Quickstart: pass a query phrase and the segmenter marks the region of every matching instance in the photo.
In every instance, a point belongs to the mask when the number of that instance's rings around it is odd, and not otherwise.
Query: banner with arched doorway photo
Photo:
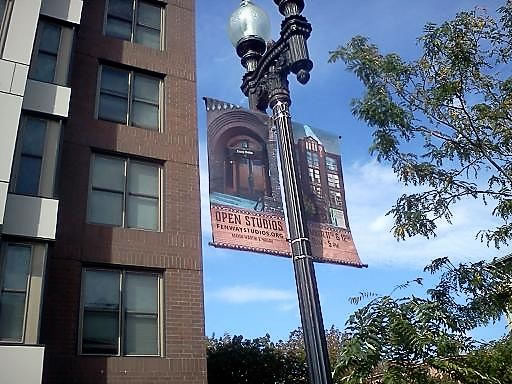
[[[287,233],[280,181],[278,154],[278,139],[272,125],[272,120],[265,114],[245,109],[233,104],[205,97],[207,117],[208,160],[212,233],[212,246],[291,257]],[[315,261],[362,267],[350,231],[346,207],[339,141],[338,137],[307,125],[293,122],[293,127],[297,159],[311,242]]]

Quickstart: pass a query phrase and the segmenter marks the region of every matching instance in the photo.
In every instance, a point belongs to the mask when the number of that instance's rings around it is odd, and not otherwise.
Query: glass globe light
[[[236,9],[232,14],[229,20],[228,29],[228,35],[234,47],[236,47],[241,40],[248,37],[255,37],[266,42],[270,39],[271,32],[270,21],[269,17],[263,9],[253,4],[252,0],[242,0],[239,8]]]

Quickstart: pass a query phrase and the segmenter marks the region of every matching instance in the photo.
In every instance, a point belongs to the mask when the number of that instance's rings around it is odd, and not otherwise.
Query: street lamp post
[[[306,18],[300,15],[304,8],[304,0],[274,0],[284,18],[281,27],[280,38],[275,42],[268,42],[270,37],[270,22],[267,14],[249,0],[242,0],[240,6],[232,15],[229,22],[229,34],[243,65],[247,71],[243,78],[242,90],[249,100],[250,108],[265,112],[268,107],[272,108],[273,122],[279,138],[279,149],[282,169],[283,183],[288,219],[288,225],[299,303],[310,380],[311,384],[328,384],[332,382],[320,304],[311,249],[295,152],[290,111],[291,104],[288,77],[293,72],[301,84],[307,84],[313,64],[309,57],[306,41],[309,37],[312,29]]]

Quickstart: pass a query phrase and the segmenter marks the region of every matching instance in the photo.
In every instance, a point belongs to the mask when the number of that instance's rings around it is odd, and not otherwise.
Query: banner
[[[280,186],[277,137],[271,125],[271,119],[265,114],[244,109],[231,103],[205,98],[207,113],[207,124],[211,223],[212,223],[213,246],[291,257]],[[296,150],[314,260],[320,262],[327,262],[362,267],[349,228],[344,192],[339,141],[336,136],[303,124],[293,123]]]

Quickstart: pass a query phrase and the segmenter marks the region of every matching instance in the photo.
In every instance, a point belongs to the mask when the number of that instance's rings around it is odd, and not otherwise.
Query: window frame
[[[0,54],[2,56],[6,40],[13,8],[15,0],[6,0],[6,3],[3,15],[0,15]]]
[[[142,71],[138,71],[135,69],[119,67],[108,63],[100,63],[98,67],[98,74],[96,95],[95,118],[99,120],[128,126],[163,133],[164,119],[164,110],[163,106],[164,94],[164,79],[160,76],[148,74]],[[109,90],[102,91],[103,68],[106,67],[117,71],[128,72],[128,92],[126,96],[127,102],[126,120],[122,122],[100,117],[100,113],[101,93],[117,97],[123,97]],[[147,100],[136,99],[134,90],[135,78],[137,75],[159,81],[158,90],[158,127],[156,128],[146,127],[137,125],[133,125],[133,106],[134,102],[150,104],[154,106],[157,105]]]
[[[72,59],[72,54],[75,37],[75,26],[69,23],[64,22],[60,20],[43,16],[38,21],[28,76],[29,79],[43,83],[52,84],[60,86],[69,87]],[[57,53],[49,52],[40,48],[42,33],[42,26],[44,23],[58,26],[60,31]],[[39,52],[48,55],[56,56],[55,67],[52,81],[41,80],[34,77],[39,58]]]
[[[327,173],[327,180],[329,188],[340,190],[341,188],[340,178],[338,174],[334,173]]]
[[[14,194],[54,199],[57,195],[57,180],[61,146],[63,123],[62,119],[53,118],[49,118],[43,115],[37,114],[27,111],[22,111],[20,119],[10,181],[9,192]],[[40,169],[39,174],[38,191],[34,194],[17,192],[17,186],[19,181],[21,161],[23,156],[32,157],[37,157],[23,154],[23,143],[26,136],[27,126],[30,119],[41,120],[45,122],[45,131],[43,139],[43,149]]]
[[[132,19],[130,20],[124,19],[114,15],[110,16],[109,11],[110,0],[105,0],[105,7],[103,25],[103,35],[107,37],[124,41],[128,41],[134,44],[140,45],[150,49],[165,51],[165,31],[166,9],[166,4],[155,0],[132,0]],[[160,8],[160,41],[159,48],[151,47],[135,41],[136,29],[139,24],[138,14],[139,12],[139,3],[143,2]],[[108,35],[107,30],[108,20],[109,16],[131,23],[131,31],[129,40],[122,39],[118,37]],[[146,26],[142,25],[145,27],[150,28]]]
[[[164,296],[164,278],[163,273],[155,270],[128,269],[126,268],[109,268],[106,266],[83,266],[81,273],[80,304],[78,335],[78,355],[85,356],[133,357],[164,357]],[[119,298],[118,321],[118,346],[116,354],[83,353],[83,333],[85,302],[85,275],[87,271],[94,271],[117,272],[119,276]],[[127,272],[129,274],[136,274],[149,275],[157,277],[157,328],[158,332],[157,337],[157,354],[124,354],[126,330],[125,332],[125,323],[124,314],[126,289],[124,289],[125,281]]]
[[[21,340],[9,339],[0,339],[0,343],[24,344],[26,335],[27,317],[29,302],[30,287],[32,274],[33,253],[34,253],[33,245],[25,242],[19,242],[7,241],[3,243],[0,243],[0,296],[3,294],[4,290],[3,284],[5,279],[4,274],[6,267],[7,254],[9,246],[16,246],[30,249],[30,258],[28,268],[27,281],[25,287],[25,296],[23,317],[23,321],[21,326],[22,332]],[[8,292],[21,293],[24,291],[16,290],[9,290]]]
[[[91,152],[90,164],[87,206],[87,224],[100,225],[110,227],[127,229],[154,232],[163,232],[163,166],[159,163],[126,156],[117,156],[112,154],[100,152]],[[103,188],[93,189],[93,183],[94,161],[97,155],[98,156],[124,161],[124,166],[123,200],[121,225],[96,222],[91,220],[91,208],[90,199],[93,190],[99,190],[101,191],[120,194],[120,192]],[[131,162],[134,162],[145,165],[154,166],[157,170],[158,185],[157,224],[157,229],[155,230],[128,226],[128,197],[130,196],[129,187],[129,171]],[[146,195],[138,194],[131,194],[134,196],[146,197]]]
[[[320,168],[320,157],[318,153],[318,152],[313,151],[309,150],[306,150],[306,161],[309,167]]]

